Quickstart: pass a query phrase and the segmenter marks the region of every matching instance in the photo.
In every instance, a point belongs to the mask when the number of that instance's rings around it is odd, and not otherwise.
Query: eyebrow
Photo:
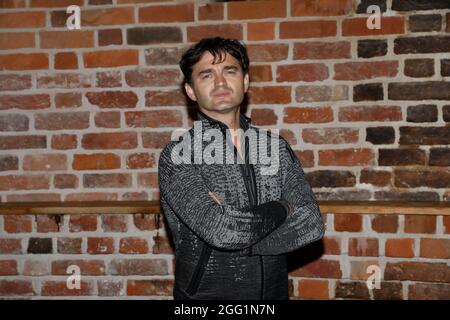
[[[198,73],[200,75],[211,73],[213,71],[212,68],[208,68],[203,70]],[[238,67],[233,65],[228,65],[224,67],[224,70],[238,70]]]

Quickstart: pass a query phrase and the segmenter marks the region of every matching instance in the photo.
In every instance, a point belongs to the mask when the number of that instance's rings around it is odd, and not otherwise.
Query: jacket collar
[[[197,114],[200,121],[205,122],[213,126],[218,126],[222,129],[229,129],[227,125],[220,121],[212,118],[210,117],[200,110],[199,109]],[[251,118],[248,117],[241,113],[240,114],[240,124],[241,128],[245,131],[250,127],[251,123]]]

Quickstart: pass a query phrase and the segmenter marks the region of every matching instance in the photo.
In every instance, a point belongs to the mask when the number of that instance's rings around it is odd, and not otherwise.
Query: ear
[[[244,77],[244,92],[247,92],[249,88],[249,75],[247,72]]]
[[[185,83],[185,90],[189,98],[194,101],[198,101],[197,100],[194,90],[189,83]]]

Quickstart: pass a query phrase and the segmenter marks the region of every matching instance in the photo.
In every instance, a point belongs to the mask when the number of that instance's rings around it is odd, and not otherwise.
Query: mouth
[[[229,91],[216,91],[218,92],[213,93],[213,97],[219,98],[228,96],[232,93]]]

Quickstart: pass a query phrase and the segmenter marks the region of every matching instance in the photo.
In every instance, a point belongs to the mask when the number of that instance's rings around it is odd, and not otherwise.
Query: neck
[[[239,129],[240,127],[240,108],[236,108],[229,112],[225,113],[216,112],[208,110],[203,109],[201,108],[200,110],[209,117],[225,124],[229,129],[234,130]]]

